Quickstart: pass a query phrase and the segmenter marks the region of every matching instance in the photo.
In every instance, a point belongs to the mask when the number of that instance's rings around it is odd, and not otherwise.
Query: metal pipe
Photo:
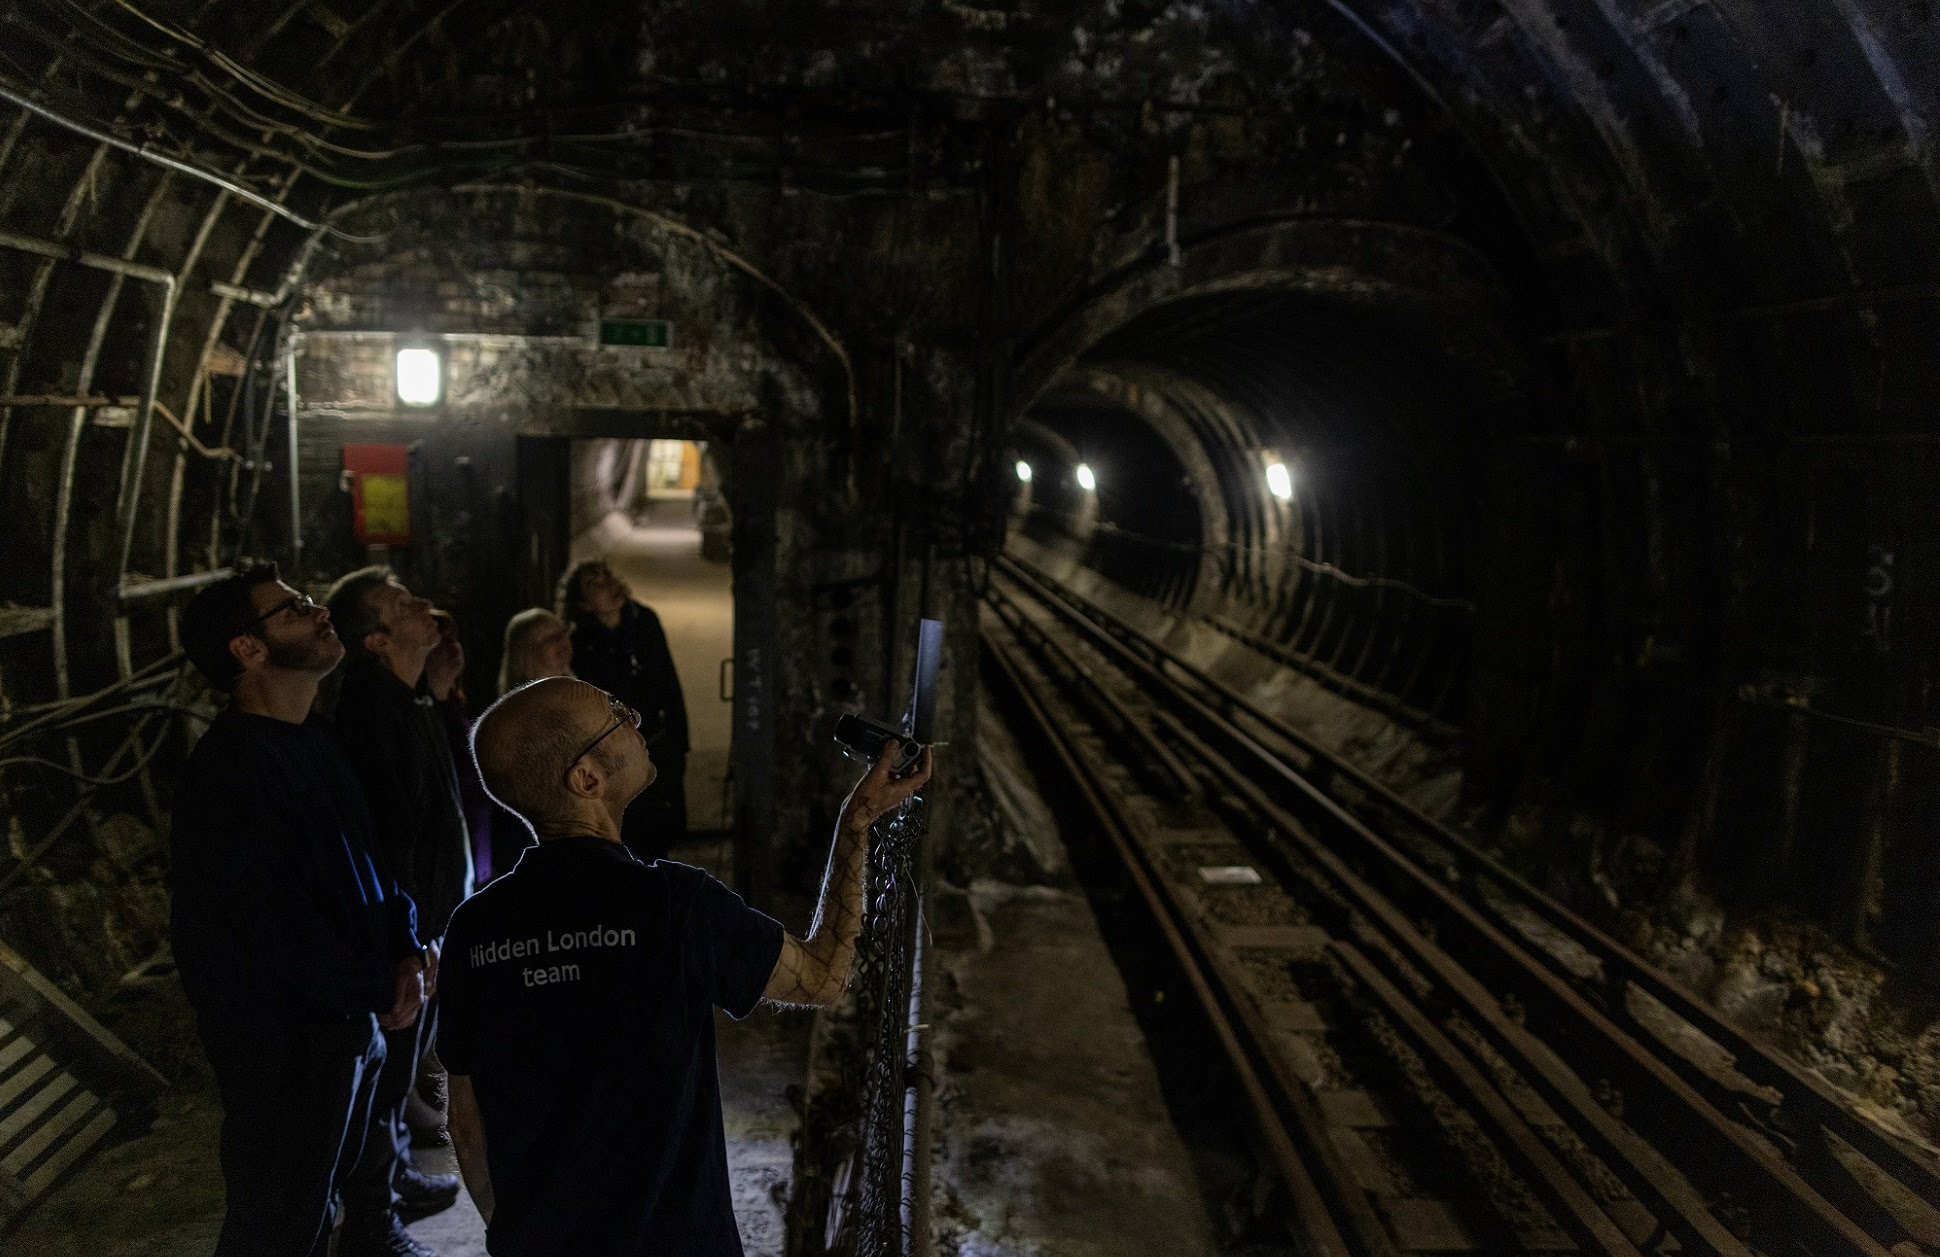
[[[162,287],[162,305],[156,326],[147,375],[130,447],[131,457],[124,458],[119,510],[122,528],[118,573],[125,576],[131,556],[143,479],[145,471],[167,343],[175,308],[176,284],[172,273]]]
[[[164,269],[96,253],[9,231],[0,230],[0,245],[159,285],[164,297],[151,346],[149,368],[139,403],[140,408],[128,458],[124,457],[117,512],[121,521],[123,534],[119,569],[125,573],[133,539],[135,518],[133,509],[145,464],[168,335],[175,305],[176,277]],[[97,400],[89,396],[71,401],[77,409],[92,408]],[[64,466],[64,482],[69,470]],[[61,602],[56,590],[56,606]]]
[[[1182,253],[1178,236],[1180,180],[1180,157],[1176,154],[1169,156],[1166,197],[1165,242],[1168,264],[1176,268],[1182,265]]]
[[[111,397],[91,395],[37,394],[0,395],[0,406],[11,407],[29,407],[40,406],[70,409],[87,409],[117,407],[133,407],[140,403],[139,397]]]
[[[165,269],[79,249],[75,247],[6,230],[0,230],[0,246],[7,247],[155,283],[173,286],[175,276]]]
[[[221,281],[211,281],[209,285],[210,291],[216,295],[264,308],[271,308],[282,303],[283,295],[249,288]]]
[[[0,85],[0,98],[108,147],[122,151],[213,185],[307,230],[323,229],[341,237],[345,234],[305,218],[257,192],[214,173],[154,150],[147,144],[134,144],[70,119]],[[361,240],[368,238],[344,236],[348,239]]]
[[[64,444],[54,506],[50,564],[50,604],[53,614],[53,671],[57,697],[69,697],[71,686],[66,631],[66,551],[80,443],[88,421],[86,409],[75,408]],[[84,396],[92,389],[93,374],[123,279],[132,277],[163,285],[172,298],[174,274],[125,259],[96,254],[12,233],[0,233],[0,243],[114,274],[80,367],[76,388]],[[138,221],[128,249],[131,254],[146,233],[147,225],[167,185],[160,182]],[[116,625],[116,662],[124,678],[130,669],[123,626]],[[125,450],[117,509],[118,516],[126,493],[129,459]],[[69,754],[78,769],[78,748],[70,738]],[[157,331],[165,338],[167,326],[158,320]],[[153,351],[158,357],[162,350],[159,342]]]
[[[194,435],[195,408],[199,399],[207,416],[210,410],[209,360],[235,298],[218,291],[218,309],[209,322],[202,347],[190,377],[190,387],[183,404],[183,418],[179,419],[158,403],[158,409],[180,433],[172,463],[162,537],[162,570],[164,579],[180,576],[179,565],[181,509],[190,449],[212,461],[226,456],[239,461],[240,456],[225,448],[219,452],[208,448]],[[178,281],[185,280],[201,259],[202,253],[230,198],[220,191],[204,214],[201,224],[177,271]],[[171,651],[181,649],[179,614],[172,604],[165,608],[164,616]],[[247,157],[237,167],[238,173],[249,165]],[[212,292],[220,281],[211,281]]]
[[[14,329],[15,351],[11,354],[4,378],[0,380],[0,391],[10,394],[16,391],[30,338],[37,321],[54,269],[51,258],[36,267]],[[55,225],[57,234],[64,234],[71,229],[85,200],[84,191],[94,187],[107,151],[97,147],[69,194]],[[3,470],[13,410],[0,406],[0,470]]]
[[[904,1257],[932,1257],[934,1250],[931,1211],[931,1175],[933,1116],[933,1059],[930,1047],[930,1028],[924,1017],[924,993],[926,917],[923,900],[919,895],[913,948],[906,1063],[906,1092],[902,1214]]]
[[[286,338],[285,381],[288,413],[287,432],[287,464],[292,556],[290,580],[294,583],[301,577],[303,566],[303,533],[300,506],[300,485],[298,396],[296,386],[295,336]]]
[[[124,603],[156,597],[217,583],[234,575],[235,568],[226,566],[213,570],[157,579],[123,581],[117,591],[116,597]]]
[[[0,245],[156,283],[174,282],[177,277],[165,269],[96,253],[10,231],[0,230]],[[273,308],[286,300],[286,294],[268,292],[218,280],[209,282],[208,290],[216,295],[264,308]],[[582,342],[584,337],[550,339]]]

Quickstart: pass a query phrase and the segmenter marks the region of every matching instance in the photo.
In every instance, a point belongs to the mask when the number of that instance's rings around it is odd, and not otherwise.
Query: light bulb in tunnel
[[[424,348],[404,348],[396,353],[396,388],[399,399],[406,405],[427,406],[435,404],[439,399],[441,391],[441,357],[435,350]]]
[[[1028,483],[1032,480],[1033,470],[1031,466],[1027,461],[1020,460],[1015,463],[1015,471],[1018,481]]]
[[[1087,463],[1081,463],[1077,466],[1075,475],[1077,482],[1081,488],[1088,492],[1095,491],[1097,484],[1096,477]]]
[[[1284,462],[1275,462],[1267,465],[1265,471],[1267,485],[1273,496],[1283,501],[1291,501],[1293,497],[1293,483],[1290,469]]]

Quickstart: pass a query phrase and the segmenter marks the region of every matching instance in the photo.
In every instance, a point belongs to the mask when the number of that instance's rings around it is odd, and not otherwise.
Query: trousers
[[[202,1026],[202,1032],[224,1109],[218,1153],[227,1195],[226,1210],[214,1257],[320,1257],[327,1249],[332,1201],[360,1156],[387,1047],[373,1015],[365,1014],[338,1022],[273,1028]]]
[[[439,1004],[435,997],[426,1001],[414,1026],[382,1033],[387,1047],[382,1069],[375,1085],[361,1154],[349,1172],[343,1191],[346,1230],[368,1232],[386,1230],[398,1200],[394,1184],[399,1173],[409,1165],[410,1131],[404,1119],[407,1097],[416,1081],[422,1059],[435,1041]]]

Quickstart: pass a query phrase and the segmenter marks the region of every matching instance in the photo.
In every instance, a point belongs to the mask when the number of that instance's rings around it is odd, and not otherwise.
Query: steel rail
[[[1149,666],[1185,675],[1209,694],[1228,716],[1241,714],[1323,764],[1328,774],[1341,777],[1444,847],[1464,883],[1483,877],[1496,880],[1521,903],[1603,963],[1605,976],[1598,993],[1612,1009],[1624,1007],[1624,982],[1632,983],[1735,1057],[1735,1068],[1755,1084],[1780,1090],[1794,1125],[1801,1130],[1823,1125],[1928,1200],[1940,1200],[1940,1158],[1853,1112],[1830,1086],[1735,1027],[1717,1009],[1565,905],[1532,886],[1458,832],[1417,809],[1359,766],[1256,706],[1222,682],[1180,659],[1100,605],[1054,582],[1015,557],[1001,555],[997,565],[1021,576],[1034,588],[1078,609],[1115,641],[1143,657]],[[1672,1051],[1678,1071],[1700,1089],[1735,1103],[1742,1097],[1682,1055]],[[1538,954],[1573,982],[1593,985],[1540,948]]]
[[[1465,1110],[1493,1133],[1492,1143],[1550,1209],[1550,1213],[1582,1250],[1620,1257],[1637,1257],[1639,1251],[1614,1218],[1592,1199],[1512,1104],[1394,984],[1373,969],[1355,946],[1336,938],[1329,946],[1408,1039],[1427,1058],[1430,1069],[1450,1092],[1466,1096]],[[1283,1097],[1323,1164],[1328,1166],[1338,1194],[1362,1213],[1353,1229],[1370,1253],[1391,1250],[1393,1244],[1353,1180],[1353,1172],[1325,1154],[1333,1150],[1326,1128],[1307,1100],[1304,1084],[1288,1070],[1278,1053],[1259,1050],[1275,1073]],[[1059,662],[1061,674],[1070,676],[1083,665],[1020,611],[1002,590],[993,587],[989,598],[1000,619],[1016,634]],[[1243,1000],[1229,997],[1234,1011],[1260,1046],[1272,1042],[1272,1026]],[[1136,717],[1107,693],[1086,688],[1111,709],[1110,724],[1137,725]],[[1179,730],[1204,760],[1215,756],[1202,742]],[[1741,1255],[1744,1250],[1728,1245],[1714,1250]],[[1287,882],[1298,880],[1298,875],[1285,869]],[[1047,727],[1047,736],[1059,737],[1054,727]]]
[[[1553,1050],[1506,1015],[1482,976],[1531,999],[1530,1013],[1550,1019],[1550,1035],[1592,1055],[1624,1085],[1672,1101],[1655,1121],[1668,1143],[1698,1137],[1708,1152],[1686,1163],[1727,1191],[1751,1185],[1765,1192],[1765,1205],[1807,1225],[1820,1251],[1850,1251],[1882,1257],[1898,1228],[1875,1213],[1863,1225],[1841,1210],[1781,1156],[1766,1135],[1736,1121],[1545,963],[1537,960],[1452,889],[1357,819],[1303,775],[1111,634],[1007,563],[1005,571],[1109,656],[1124,659],[1230,749],[1214,758],[1232,788],[1279,821],[1302,853],[1350,889],[1361,911],[1382,924],[1426,969],[1439,975],[1513,1059],[1522,1059],[1559,1107],[1577,1113],[1618,1161],[1629,1166],[1644,1194],[1662,1201],[1692,1229],[1685,1234],[1720,1251],[1743,1251],[1669,1163],[1608,1116]],[[1263,769],[1262,777],[1287,793],[1309,817],[1371,859],[1363,869],[1349,867],[1334,848],[1313,838],[1250,773],[1230,762],[1234,753]],[[1469,970],[1425,938],[1397,905],[1405,901],[1466,943]],[[1378,890],[1369,877],[1385,879]]]
[[[1291,1198],[1309,1257],[1347,1257],[1359,1251],[1348,1246],[1320,1189],[1303,1160],[1249,1053],[1176,916],[1176,910],[1146,869],[1129,834],[1109,801],[1112,792],[1094,781],[1068,743],[1054,735],[1056,727],[1009,653],[986,637],[988,656],[1015,696],[1047,734],[1055,754],[1127,870],[1127,874],[1153,917],[1214,1030],[1254,1113],[1258,1131]]]

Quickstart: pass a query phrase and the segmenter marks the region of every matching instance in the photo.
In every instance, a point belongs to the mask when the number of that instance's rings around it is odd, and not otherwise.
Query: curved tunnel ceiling
[[[1434,348],[1358,312],[1283,293],[1251,292],[1162,305],[1104,338],[1038,399],[1017,438],[1020,455],[1046,467],[1028,486],[1026,532],[1052,544],[1075,542],[1100,574],[1175,609],[1187,612],[1413,722],[1459,723],[1474,593],[1471,524],[1481,498],[1479,452],[1521,419],[1507,398],[1489,404],[1485,386]],[[1073,459],[1090,466],[1099,484],[1094,496],[1076,490]]]

